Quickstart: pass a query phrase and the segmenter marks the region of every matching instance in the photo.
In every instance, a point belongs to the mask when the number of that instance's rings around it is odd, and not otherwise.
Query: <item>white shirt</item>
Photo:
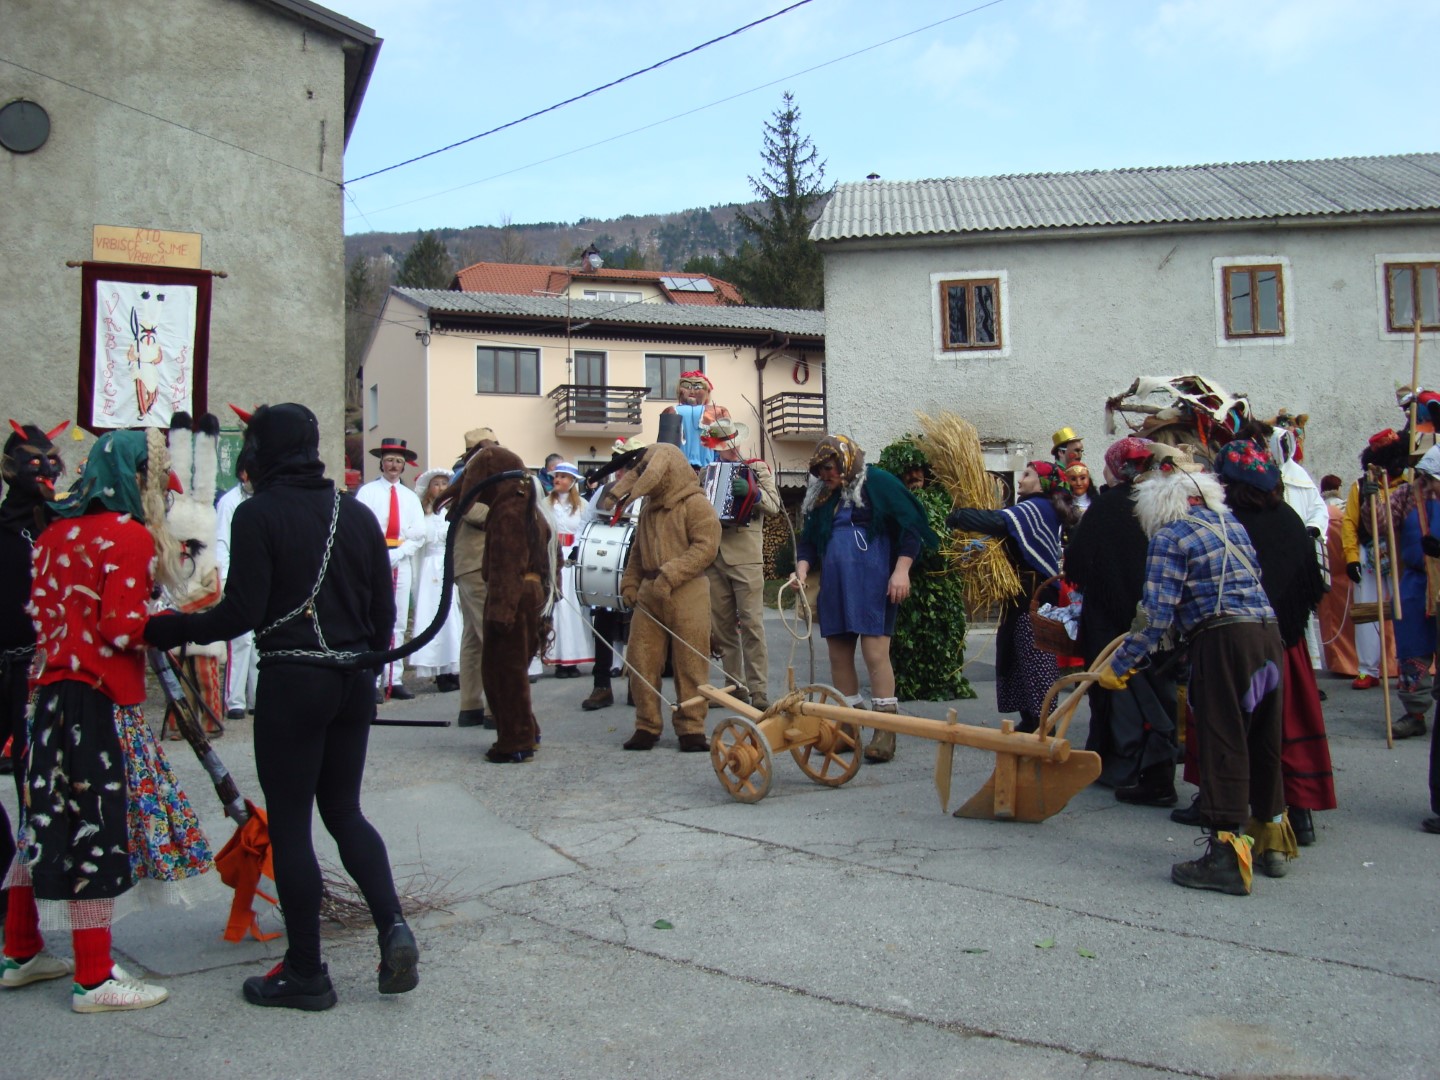
[[[397,494],[401,518],[399,532],[401,543],[388,549],[390,565],[394,567],[417,552],[425,541],[427,532],[423,507],[419,498],[410,486],[401,481],[393,484],[382,476],[363,485],[356,493],[356,498],[375,515],[383,536],[389,521],[392,488]]]
[[[251,496],[244,489],[242,483],[238,482],[223,494],[216,504],[216,536],[217,544],[216,553],[217,567],[222,585],[228,575],[231,555],[230,550],[231,532],[234,514],[239,505]]]

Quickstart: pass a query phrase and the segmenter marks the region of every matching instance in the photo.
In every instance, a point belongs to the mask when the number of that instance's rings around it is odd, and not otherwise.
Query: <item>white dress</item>
[[[560,666],[573,666],[594,661],[595,649],[587,618],[588,611],[578,604],[576,580],[577,567],[568,560],[580,533],[590,516],[589,507],[584,505],[577,511],[571,509],[568,500],[551,499],[550,506],[560,540],[570,540],[559,545],[562,562],[561,582],[562,594],[557,600],[553,615],[553,641],[545,653],[545,663]]]
[[[440,605],[448,524],[444,516],[431,513],[425,516],[426,538],[415,557],[415,617],[413,631],[417,635],[429,626]],[[462,618],[457,594],[452,584],[451,606],[445,623],[435,638],[409,658],[410,665],[420,677],[458,673],[462,630]]]

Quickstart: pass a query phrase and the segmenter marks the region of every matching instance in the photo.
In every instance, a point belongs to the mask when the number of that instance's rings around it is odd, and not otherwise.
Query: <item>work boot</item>
[[[874,763],[883,763],[893,760],[896,750],[896,736],[894,732],[875,730],[871,739],[864,751],[864,760]],[[898,705],[893,702],[877,702],[873,700],[871,711],[878,713],[898,714]]]
[[[708,752],[709,746],[706,736],[702,733],[679,735],[678,740],[678,748],[681,753]]]
[[[582,711],[593,711],[612,706],[614,702],[614,694],[609,686],[598,686],[593,688],[591,693],[581,702]]]
[[[1407,713],[1392,724],[1391,731],[1393,739],[1401,739],[1424,736],[1428,730],[1425,713]]]
[[[1173,865],[1171,875],[1173,882],[1184,887],[1217,891],[1233,895],[1248,895],[1250,891],[1242,876],[1237,853],[1229,843],[1219,839],[1218,833],[1213,831],[1206,836],[1207,850],[1199,859]]]
[[[1141,770],[1135,784],[1117,788],[1114,794],[1118,801],[1139,805],[1162,807],[1174,807],[1178,800],[1174,782],[1174,764],[1166,763]]]
[[[1173,809],[1169,817],[1176,823],[1187,826],[1200,826],[1205,823],[1199,807],[1199,796],[1197,792],[1188,807]]]
[[[457,727],[465,727],[484,726],[493,729],[493,723],[487,723],[486,709],[482,706],[474,709],[461,709],[458,714],[457,721]]]
[[[1299,846],[1311,846],[1317,841],[1312,812],[1308,809],[1291,806],[1288,810],[1289,818]]]
[[[1274,849],[1270,849],[1261,853],[1257,860],[1262,870],[1268,877],[1275,878],[1284,877],[1288,872],[1289,857],[1282,851]]]
[[[335,1005],[338,999],[323,963],[320,972],[308,978],[300,977],[291,971],[284,959],[265,975],[247,978],[242,985],[243,995],[249,1003],[264,1007],[278,1007],[309,1011],[323,1011]]]

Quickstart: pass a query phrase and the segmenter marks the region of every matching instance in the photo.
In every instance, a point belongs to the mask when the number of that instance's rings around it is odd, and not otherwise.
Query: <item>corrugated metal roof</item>
[[[571,323],[602,322],[676,328],[770,331],[791,335],[823,337],[825,332],[824,311],[740,306],[696,306],[637,302],[626,304],[586,300],[569,300],[559,297],[430,289],[396,288],[395,292],[435,314],[470,314],[555,320],[562,328],[568,316]]]
[[[1096,226],[1196,222],[1440,210],[1440,153],[1209,165],[988,177],[967,177],[895,182],[878,180],[839,184],[812,231],[811,238],[818,241],[881,237]]]

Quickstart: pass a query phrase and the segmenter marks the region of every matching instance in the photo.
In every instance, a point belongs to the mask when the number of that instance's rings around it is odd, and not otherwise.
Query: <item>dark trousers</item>
[[[360,797],[370,726],[375,714],[373,670],[360,672],[305,665],[270,664],[259,670],[254,735],[256,767],[268,815],[278,900],[284,912],[288,939],[287,961],[301,977],[320,971],[320,915],[322,880],[312,841],[312,807],[318,808],[324,826],[336,842],[344,868],[364,896],[381,936],[402,916],[384,841],[361,812]]]
[[[595,662],[592,672],[593,684],[596,688],[609,689],[611,685],[611,671],[615,665],[613,645],[622,639],[625,613],[607,608],[591,608],[591,619],[594,632]]]
[[[25,715],[29,688],[28,683],[30,656],[0,659],[0,749],[7,739],[14,739],[11,748],[14,781],[17,797],[17,807],[23,804],[25,783],[24,776],[24,753],[26,733]],[[0,803],[0,869],[0,882],[9,866],[15,853],[14,831],[3,803]],[[0,904],[0,921],[3,921],[3,904]],[[0,900],[5,895],[0,890]]]
[[[1191,676],[1187,696],[1196,722],[1201,814],[1215,828],[1240,828],[1252,817],[1267,822],[1284,810],[1281,753],[1283,698],[1283,647],[1275,624],[1244,623],[1221,626],[1198,633],[1190,643]]]

